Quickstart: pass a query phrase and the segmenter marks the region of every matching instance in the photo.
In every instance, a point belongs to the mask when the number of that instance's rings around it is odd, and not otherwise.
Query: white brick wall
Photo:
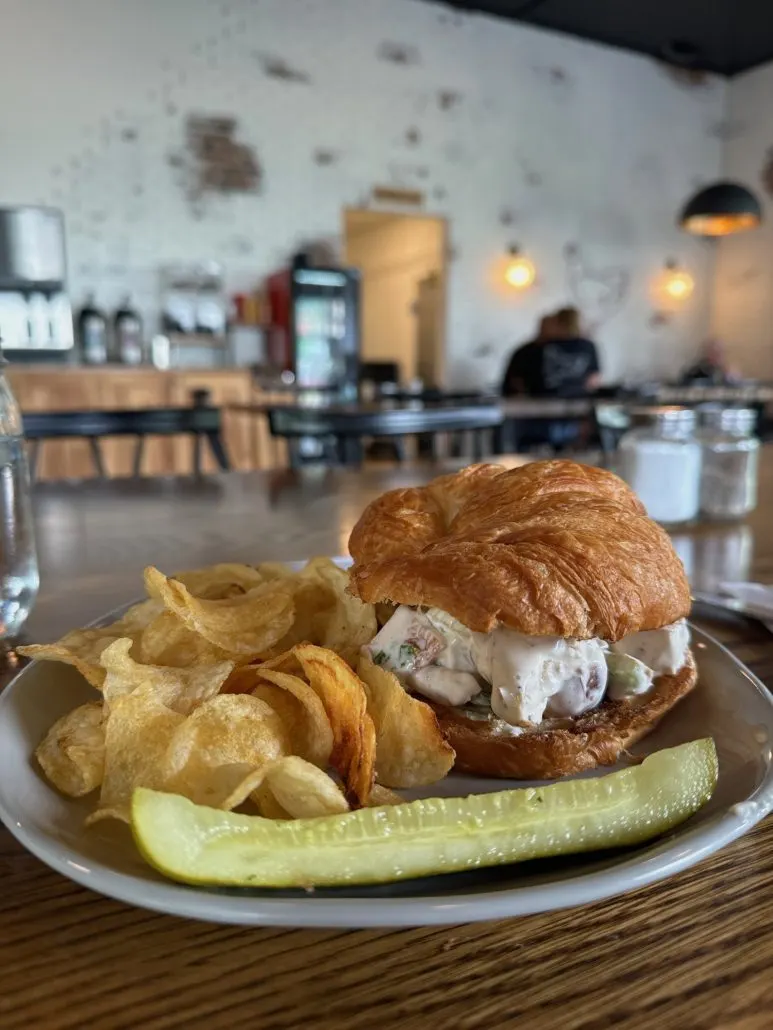
[[[63,207],[67,216],[72,292],[76,304],[91,283],[107,308],[130,288],[150,317],[156,306],[157,267],[172,261],[215,258],[226,264],[230,286],[243,288],[277,264],[304,238],[340,238],[342,206],[360,203],[375,183],[400,183],[426,191],[428,211],[449,217],[455,254],[449,287],[449,382],[494,381],[511,346],[528,336],[540,311],[569,300],[563,247],[577,242],[591,272],[622,268],[631,282],[625,303],[598,331],[607,376],[675,371],[698,348],[709,306],[712,249],[680,234],[673,223],[677,209],[698,182],[711,180],[719,169],[721,144],[712,131],[722,114],[724,85],[715,79],[698,88],[681,85],[648,59],[481,16],[461,16],[438,4],[398,0],[0,0],[0,203],[45,202]],[[217,198],[195,212],[167,159],[181,147],[188,113],[233,115],[239,120],[238,138],[254,147],[265,171],[262,195]],[[678,257],[694,273],[698,288],[685,310],[667,327],[652,327],[651,283],[668,256]],[[524,297],[505,290],[495,274],[496,261],[510,241],[518,241],[538,264],[539,284]],[[265,75],[260,55],[273,55],[309,78],[307,82],[290,82]],[[384,42],[412,46],[416,64],[394,64],[378,56]],[[337,161],[321,167],[312,160],[317,147],[336,151]],[[592,309],[604,287],[588,280],[582,295]],[[445,111],[439,99],[442,90],[458,92],[458,102]],[[513,212],[514,225],[500,224],[503,210]],[[411,144],[405,133],[415,127],[421,139]]]

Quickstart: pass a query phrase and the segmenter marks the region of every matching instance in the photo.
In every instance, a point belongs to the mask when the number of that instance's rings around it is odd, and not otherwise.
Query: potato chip
[[[105,731],[102,702],[90,702],[70,711],[53,725],[35,752],[37,760],[49,781],[61,792],[72,797],[79,797],[99,787],[103,779],[105,759]]]
[[[117,621],[106,626],[72,630],[54,644],[22,646],[18,648],[19,652],[33,659],[58,661],[75,666],[93,687],[101,689],[106,674],[100,663],[100,657],[105,648],[118,639],[126,637],[136,640],[150,621],[162,610],[159,601],[151,600],[141,602],[133,606]]]
[[[234,660],[233,656],[190,629],[175,615],[171,612],[164,610],[144,629],[137,643],[137,659],[146,664],[168,666],[182,668],[198,664],[211,664],[225,660]]]
[[[321,768],[325,768],[330,760],[333,747],[333,733],[330,722],[320,698],[310,685],[297,676],[268,669],[263,666],[248,666],[236,670],[226,685],[227,690],[233,685],[251,687],[251,694],[267,703],[280,715],[290,740],[292,753]]]
[[[130,655],[132,640],[123,637],[107,647],[99,658],[107,673],[103,688],[104,701],[109,706],[117,697],[131,692],[142,684],[146,684],[160,701],[173,711],[187,715],[205,701],[218,694],[234,667],[233,662],[222,662],[210,665],[194,665],[188,668],[171,668],[137,663]]]
[[[196,803],[216,808],[231,808],[241,803],[261,783],[262,775],[254,775],[268,764],[288,753],[289,744],[281,718],[267,703],[248,694],[225,694],[211,698],[199,707],[177,727],[168,745],[160,770],[165,790],[183,795]]]
[[[374,606],[364,603],[348,593],[349,574],[328,558],[314,558],[292,580],[294,592],[295,620],[289,632],[276,645],[277,652],[290,649],[300,643],[308,642],[334,650],[351,664],[355,663],[361,646],[371,640],[377,631]]]
[[[373,786],[368,800],[367,807],[378,807],[405,804],[406,800],[394,791],[376,782]]]
[[[193,596],[203,599],[217,600],[240,596],[266,581],[257,569],[249,565],[234,563],[221,563],[202,568],[175,573],[172,578],[184,585]],[[148,589],[150,596],[160,599],[161,595],[154,589]]]
[[[293,817],[279,804],[270,786],[265,780],[265,770],[261,770],[261,782],[250,792],[250,800],[257,806],[259,813],[263,818],[275,820],[289,820]]]
[[[358,667],[358,674],[364,685],[367,696],[367,710],[373,721],[376,733],[376,775],[379,783],[389,787],[413,787],[431,784],[444,777],[454,764],[455,752],[444,738],[432,708],[406,692],[394,674],[362,657]]]
[[[117,696],[110,706],[105,723],[105,767],[98,809],[86,821],[87,825],[105,818],[118,818],[129,823],[129,804],[134,787],[142,786],[158,790],[166,790],[162,767],[164,757],[175,730],[185,722],[184,716],[169,709],[153,695],[153,691],[144,684],[131,693]]]
[[[218,647],[235,656],[256,656],[274,646],[288,631],[292,625],[294,616],[292,588],[281,581],[265,583],[238,597],[221,600],[202,600],[194,597],[182,584],[167,578],[155,568],[149,567],[145,575],[148,590],[158,592],[168,610],[173,612],[189,629],[199,634]]]
[[[339,787],[331,777],[317,767],[296,756],[287,756],[273,763],[264,770],[264,777],[253,797],[265,818],[310,818],[347,813],[350,808]]]
[[[293,579],[297,574],[284,563],[278,562],[265,562],[257,566],[257,570],[259,574],[264,582],[275,581],[281,579]]]
[[[367,712],[367,700],[364,686],[345,661],[331,651],[312,645],[300,645],[295,652],[304,670],[304,674],[322,702],[333,730],[334,745],[330,763],[343,778],[347,798],[352,804],[362,805],[366,803],[373,783],[376,745],[373,722]]]
[[[317,634],[313,642],[334,651],[351,664],[356,663],[361,646],[370,642],[376,634],[378,629],[374,605],[364,603],[349,592],[349,574],[328,558],[315,558],[307,564],[301,574],[302,579],[313,580],[325,585],[329,590],[331,603],[319,609],[316,624]]]

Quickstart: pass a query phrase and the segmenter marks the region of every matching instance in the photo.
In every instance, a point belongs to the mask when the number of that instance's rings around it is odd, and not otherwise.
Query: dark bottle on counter
[[[131,298],[127,295],[122,302],[114,317],[115,350],[117,359],[121,362],[128,365],[138,365],[142,363],[144,355],[142,319],[139,314],[131,305]]]
[[[77,317],[77,331],[82,360],[86,363],[92,365],[105,364],[108,358],[108,334],[107,319],[101,310],[96,306],[94,294],[90,293],[87,298]]]

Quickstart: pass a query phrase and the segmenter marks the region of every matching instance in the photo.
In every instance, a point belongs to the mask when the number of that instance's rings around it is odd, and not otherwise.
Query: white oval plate
[[[62,875],[103,894],[141,907],[195,919],[235,924],[322,927],[402,926],[466,922],[521,915],[592,902],[660,880],[692,865],[744,833],[773,808],[773,699],[761,683],[723,647],[700,631],[694,631],[700,678],[698,686],[637,749],[644,753],[707,735],[715,737],[720,761],[719,785],[709,804],[683,826],[649,846],[410,881],[400,884],[312,892],[191,888],[165,880],[142,861],[124,824],[101,822],[87,830],[82,821],[93,806],[93,799],[70,800],[53,791],[38,772],[31,757],[38,742],[57,718],[96,694],[74,669],[57,663],[35,662],[23,670],[0,696],[0,819],[29,851]],[[452,776],[424,793],[467,794],[526,784]]]

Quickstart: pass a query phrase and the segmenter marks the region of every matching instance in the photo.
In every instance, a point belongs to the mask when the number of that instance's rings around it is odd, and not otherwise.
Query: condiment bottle
[[[108,358],[108,338],[107,321],[101,310],[96,306],[94,294],[90,292],[77,317],[78,339],[83,361],[88,364],[105,364]]]
[[[699,511],[701,467],[701,446],[694,436],[696,420],[694,410],[676,407],[662,407],[650,409],[635,409],[631,412],[635,426],[621,439],[619,447],[620,473],[641,499],[652,519],[667,525],[683,523],[695,519]]]
[[[142,363],[143,357],[143,330],[141,317],[131,306],[131,299],[127,295],[114,315],[115,348],[117,357],[122,363],[130,365],[138,365]]]
[[[700,507],[701,513],[709,518],[720,519],[742,518],[756,507],[757,497],[759,441],[754,435],[757,416],[753,409],[738,408],[734,409],[710,409],[702,413],[703,427],[699,434],[703,455]]]

